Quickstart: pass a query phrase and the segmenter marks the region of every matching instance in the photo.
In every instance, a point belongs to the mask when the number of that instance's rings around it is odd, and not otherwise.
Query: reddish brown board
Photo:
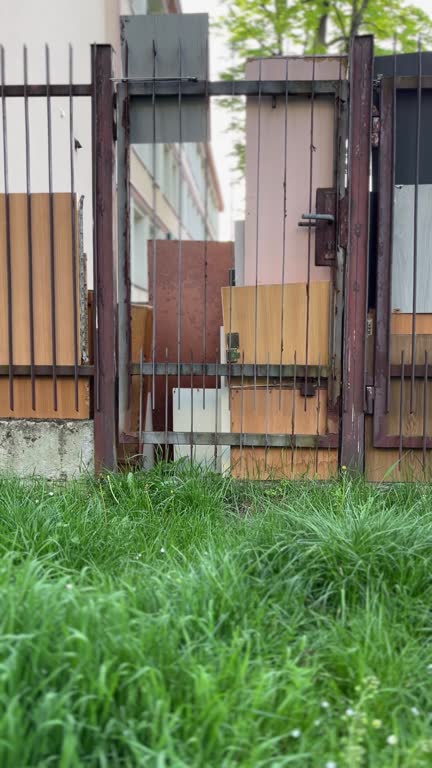
[[[195,363],[213,363],[220,358],[220,329],[223,324],[221,292],[222,287],[229,285],[229,270],[234,267],[234,248],[232,242],[216,242],[184,241],[181,248],[181,335],[181,362],[190,363],[192,355]],[[156,244],[156,297],[153,296],[153,243],[149,243],[150,302],[154,308],[156,363],[164,363],[168,352],[168,361],[176,363],[178,357],[179,260],[179,242],[158,240]],[[165,430],[165,377],[160,375],[156,378],[155,409],[153,416],[153,430],[160,431]],[[177,377],[168,377],[168,429],[172,431],[172,389],[178,385]],[[206,377],[205,387],[215,388],[215,377]],[[180,383],[181,387],[190,387],[190,377],[182,377]],[[203,381],[201,377],[193,382],[195,387],[203,386]]]

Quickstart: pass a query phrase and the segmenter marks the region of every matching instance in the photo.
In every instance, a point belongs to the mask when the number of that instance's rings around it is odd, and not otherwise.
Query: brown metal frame
[[[402,420],[400,434],[388,434],[385,423],[389,408],[389,387],[392,379],[398,379],[404,384],[406,379],[428,381],[428,364],[407,364],[403,358],[400,364],[390,364],[391,320],[391,282],[392,260],[394,177],[395,149],[394,144],[395,118],[395,98],[398,89],[413,90],[432,88],[432,76],[416,77],[398,76],[400,77],[383,77],[380,82],[380,132],[379,155],[378,205],[377,293],[375,350],[373,444],[377,448],[415,449],[432,448],[432,438],[427,437],[425,431],[425,420],[423,416],[423,434],[416,436],[402,436]],[[403,396],[401,392],[401,409]]]
[[[10,85],[5,84],[4,49],[1,49],[1,76],[0,95],[3,106],[3,148],[5,163],[6,228],[6,249],[10,257],[9,192],[7,169],[7,120],[5,104],[8,98],[23,98],[25,103],[26,135],[27,198],[29,232],[29,301],[31,306],[33,294],[31,277],[33,268],[31,238],[30,134],[28,120],[28,98],[33,97],[45,97],[47,102],[49,195],[50,199],[50,242],[53,356],[53,365],[36,365],[32,353],[30,365],[14,365],[11,320],[12,297],[10,279],[11,264],[8,268],[9,339],[9,365],[0,365],[0,376],[8,376],[10,384],[10,404],[13,411],[13,377],[30,377],[32,382],[32,405],[36,413],[35,388],[36,377],[52,378],[54,410],[57,410],[57,376],[75,378],[75,407],[78,411],[78,377],[94,378],[94,410],[95,462],[96,471],[116,469],[116,303],[115,256],[113,235],[114,159],[115,128],[114,123],[114,88],[112,76],[112,48],[107,45],[93,45],[92,50],[92,83],[78,85],[73,83],[73,52],[69,50],[69,84],[52,85],[50,81],[49,50],[46,45],[46,83],[41,85],[28,85],[27,66],[27,53],[24,47],[24,84]],[[58,365],[56,361],[55,341],[56,333],[54,251],[54,219],[53,215],[51,97],[69,97],[70,113],[70,147],[72,259],[73,276],[76,272],[76,254],[74,165],[73,97],[92,97],[94,253],[94,365],[80,365],[78,357],[77,316],[78,310],[78,298],[74,281],[74,365]],[[32,348],[34,329],[32,312],[29,332]]]
[[[107,45],[94,45],[92,49],[92,61],[94,161],[94,269],[95,307],[94,318],[95,362],[94,403],[95,468],[99,473],[102,469],[115,470],[117,465],[116,448],[117,421],[116,406],[116,273],[114,239],[115,157],[114,90],[112,78],[112,48]]]
[[[341,465],[357,471],[363,471],[365,443],[365,362],[368,268],[369,232],[369,178],[372,118],[373,72],[373,36],[354,37],[351,55],[350,80],[350,135],[348,172],[349,194],[349,237],[345,283],[345,296],[343,402],[341,448]]]

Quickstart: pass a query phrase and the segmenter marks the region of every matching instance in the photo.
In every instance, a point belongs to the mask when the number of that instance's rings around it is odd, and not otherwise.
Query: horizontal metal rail
[[[26,86],[18,84],[12,85],[5,85],[0,88],[0,94],[6,97],[13,97],[22,98],[26,95],[30,97],[45,97],[49,96],[54,97],[84,96],[89,97],[93,95],[92,84],[74,84],[71,86],[68,84],[30,84]]]
[[[346,98],[348,94],[348,81],[330,80],[303,81],[299,80],[234,80],[210,81],[182,78],[181,83],[182,98],[190,96],[199,96],[203,97],[214,96],[273,96],[297,96],[311,95],[318,96],[333,96],[340,94]],[[179,88],[179,79],[168,80],[155,78],[148,80],[130,79],[123,81],[128,83],[128,93],[130,97],[143,97],[178,96]]]
[[[299,448],[338,448],[339,438],[337,434],[319,435],[266,434],[260,433],[184,432],[144,431],[140,433],[120,433],[120,443],[137,443],[139,439],[143,444],[162,445],[175,445],[212,446],[217,445],[235,447],[258,447]]]
[[[54,370],[57,376],[74,377],[76,369],[74,365],[33,365],[15,365],[11,366],[7,365],[0,365],[0,376],[8,376],[11,369],[12,369],[14,377],[30,377],[33,370],[35,377],[53,377]],[[92,377],[94,374],[94,365],[79,365],[77,371],[79,377]]]
[[[246,378],[250,377],[265,378],[289,378],[304,379],[306,374],[306,367],[302,365],[288,365],[270,364],[267,368],[267,364],[252,364],[226,363],[222,364],[208,363],[158,363],[154,365],[149,362],[141,364],[135,363],[131,365],[131,374],[149,376],[153,375],[160,376],[191,376],[218,376],[235,378],[243,376]],[[326,381],[329,377],[329,369],[325,366],[308,365],[307,372],[308,380],[315,378]]]

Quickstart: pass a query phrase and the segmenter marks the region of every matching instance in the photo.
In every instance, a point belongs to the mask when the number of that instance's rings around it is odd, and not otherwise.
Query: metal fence
[[[124,17],[122,24],[123,77],[113,78],[111,48],[93,45],[91,83],[74,84],[71,48],[67,84],[52,84],[48,46],[45,55],[45,83],[29,83],[27,51],[23,51],[23,84],[7,83],[5,50],[1,49],[2,175],[0,290],[2,299],[0,358],[1,415],[10,418],[94,418],[96,468],[116,468],[119,455],[186,457],[244,477],[299,476],[330,477],[342,465],[362,470],[378,457],[397,458],[400,468],[407,451],[420,458],[425,473],[432,444],[429,402],[431,321],[428,259],[432,173],[428,144],[432,67],[431,54],[422,53],[373,58],[373,38],[354,38],[350,57],[269,58],[248,63],[245,80],[213,81],[209,79],[207,23],[204,16]],[[211,103],[221,98],[245,102],[245,224],[235,242],[217,243],[210,215],[217,191],[217,164],[211,153]],[[87,211],[93,224],[92,301],[87,290],[76,161],[75,100],[91,103],[91,204]],[[11,100],[22,104],[24,187],[17,192],[10,171]],[[53,150],[53,104],[61,98],[68,136],[63,148],[69,182],[59,190],[53,181],[57,156]],[[46,152],[31,139],[32,103],[44,104]],[[139,248],[132,249],[134,204],[144,209],[151,225]],[[40,152],[46,163],[46,189],[34,191],[33,157]],[[145,273],[149,295],[134,297],[136,269]],[[168,190],[167,160],[178,174]]]

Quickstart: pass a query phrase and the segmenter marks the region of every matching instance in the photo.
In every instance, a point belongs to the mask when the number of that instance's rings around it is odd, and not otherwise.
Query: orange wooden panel
[[[240,354],[244,354],[244,363],[254,363],[256,346],[256,362],[262,364],[271,363],[276,364],[280,362],[282,302],[283,300],[283,363],[292,363],[296,352],[297,363],[304,364],[306,359],[307,298],[306,283],[291,283],[284,286],[278,285],[260,285],[256,293],[255,286],[227,287],[222,289],[223,312],[225,333],[239,332]],[[311,282],[310,289],[309,314],[309,335],[308,364],[328,365],[329,335],[330,282]],[[256,324],[257,328],[256,341],[255,336]]]
[[[313,479],[326,480],[336,476],[338,471],[338,451],[334,449],[304,449],[256,448],[232,448],[231,453],[232,474],[235,478],[260,480],[273,479]]]

